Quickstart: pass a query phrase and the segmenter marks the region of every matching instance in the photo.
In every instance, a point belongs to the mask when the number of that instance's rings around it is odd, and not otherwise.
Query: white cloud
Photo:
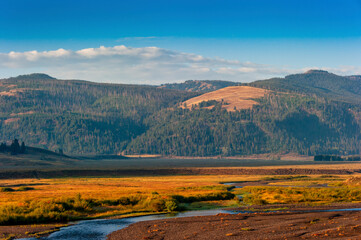
[[[171,82],[179,82],[190,79],[219,79],[246,82],[273,77],[279,77],[293,73],[304,72],[305,69],[296,69],[266,65],[249,62],[241,62],[237,60],[230,60],[219,58],[208,58],[197,54],[181,52],[155,47],[132,48],[121,45],[121,46],[92,48],[83,49],[76,51],[62,49],[40,52],[36,51],[0,53],[0,72],[13,73],[35,71],[44,72],[61,79],[82,79],[100,82],[131,83],[144,84],[157,84]],[[361,67],[344,66],[336,69],[324,69],[337,73],[342,73],[343,75],[361,73]]]

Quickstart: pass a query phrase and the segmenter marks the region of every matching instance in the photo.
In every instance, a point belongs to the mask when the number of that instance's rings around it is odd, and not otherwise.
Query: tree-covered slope
[[[302,154],[361,154],[361,99],[360,80],[357,76],[343,77],[321,71],[311,71],[307,73],[251,83],[250,86],[271,89],[262,97],[250,100],[258,102],[247,109],[228,111],[220,105],[229,103],[214,101],[203,103],[189,109],[180,108],[185,100],[195,97],[202,93],[139,85],[105,84],[74,80],[70,81],[58,80],[43,74],[35,74],[0,80],[0,141],[7,141],[16,138],[22,139],[29,146],[35,146],[56,150],[62,148],[66,154],[117,154],[122,152],[130,154],[157,154],[187,156],[210,156],[223,155],[228,156],[261,153],[281,153],[294,152]]]
[[[254,82],[248,85],[273,90],[263,98],[255,100],[260,103],[251,109],[229,112],[221,108],[222,102],[212,109],[208,109],[209,104],[199,104],[206,107],[194,107],[190,110],[162,111],[148,118],[150,129],[146,132],[132,141],[127,147],[127,152],[167,154],[200,156],[250,154],[276,152],[280,153],[295,152],[308,155],[325,153],[332,154],[359,154],[361,150],[361,82],[357,76],[343,77],[323,71],[314,70],[301,74],[291,75],[286,77]]]
[[[351,76],[346,76],[346,78],[348,78],[352,80],[361,81],[361,75],[353,75]]]
[[[143,119],[163,108],[170,107],[181,101],[185,100],[197,94],[178,91],[161,89],[149,86],[110,84],[101,84],[83,81],[66,81],[58,80],[43,74],[32,74],[0,80],[0,141],[10,140],[16,137],[25,140],[28,145],[48,148],[54,150],[61,148],[68,153],[119,153],[131,139],[144,132],[148,127],[143,123]]]
[[[223,155],[227,156],[263,153],[282,153],[295,152],[301,154],[311,155],[324,153],[333,154],[359,154],[361,150],[361,125],[357,123],[354,112],[361,112],[360,106],[339,102],[330,102],[322,98],[304,96],[279,93],[272,93],[261,99],[259,105],[255,105],[252,109],[229,112],[221,108],[221,103],[212,109],[198,108],[189,109],[163,110],[148,118],[146,122],[150,125],[149,130],[132,141],[127,147],[127,153],[145,153],[196,156],[206,156]]]
[[[344,77],[323,71],[319,70],[311,70],[305,73],[290,75],[283,78],[274,78],[267,80],[258,81],[248,84],[255,87],[264,88],[277,91],[289,92],[293,92],[324,97],[336,101],[342,101],[354,103],[361,103],[361,80],[358,76]]]

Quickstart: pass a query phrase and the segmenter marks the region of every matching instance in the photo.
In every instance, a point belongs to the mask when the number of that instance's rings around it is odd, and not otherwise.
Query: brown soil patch
[[[300,204],[277,204],[257,205],[247,206],[230,209],[230,210],[235,211],[263,211],[271,209],[278,209],[282,208],[286,210],[283,211],[302,212],[307,212],[323,210],[338,209],[346,209],[357,208],[361,208],[361,203],[348,203],[341,202],[337,203],[332,203],[327,205],[313,206],[308,205],[299,203]]]
[[[17,121],[21,119],[19,118],[10,118],[5,120],[4,119],[4,124],[8,124],[13,122],[17,122]]]
[[[6,91],[0,92],[0,96],[18,96],[18,94],[16,93],[20,92],[24,92],[25,90],[26,89],[22,89],[18,88],[20,89],[12,89],[8,91]]]
[[[129,158],[158,158],[162,156],[158,154],[140,154],[136,155],[137,154],[133,155],[122,155]]]
[[[12,113],[9,115],[11,116],[26,115],[34,114],[36,112],[32,111],[28,111],[28,112]]]
[[[23,238],[36,237],[45,236],[55,231],[59,230],[60,227],[67,226],[63,224],[39,224],[37,225],[24,225],[4,226],[0,226],[0,239],[8,239]]]
[[[190,239],[204,240],[239,239],[255,240],[262,239],[345,239],[361,239],[361,212],[350,212],[334,212],[282,213],[265,213],[243,214],[219,214],[215,216],[192,217],[160,220],[135,223],[124,229],[112,233],[108,236],[108,240],[139,239],[167,240]]]
[[[18,86],[13,84],[7,85],[0,82],[0,87],[12,88]]]
[[[248,109],[253,107],[253,105],[257,105],[258,103],[252,99],[257,99],[265,96],[269,91],[264,89],[246,86],[231,86],[229,87],[223,88],[212,92],[206,93],[202,95],[192,98],[182,103],[181,106],[182,108],[186,103],[187,108],[191,109],[193,105],[196,105],[204,101],[216,100],[217,101],[227,103],[227,104],[221,106],[229,111],[234,111],[235,107],[237,110],[242,109]]]

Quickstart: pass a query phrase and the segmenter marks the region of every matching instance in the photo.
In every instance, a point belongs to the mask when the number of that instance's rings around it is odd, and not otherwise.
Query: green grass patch
[[[305,176],[299,175],[301,176],[291,176],[288,175],[284,176],[280,176],[264,177],[259,180],[267,181],[282,180],[293,180],[306,179],[310,178],[309,176]]]
[[[1,187],[0,190],[0,192],[14,192],[15,190],[13,188],[7,187]]]
[[[233,186],[217,185],[213,185],[211,186],[203,186],[187,187],[179,187],[176,189],[183,190],[220,190],[222,191],[229,190],[235,187]]]
[[[283,203],[288,204],[303,203],[307,204],[316,203],[323,203],[346,202],[361,202],[361,188],[339,187],[341,188],[315,188],[293,187],[277,187],[259,186],[257,187],[245,187],[239,190],[238,193],[243,194],[243,202],[250,205],[255,205],[276,204]]]
[[[181,203],[180,205],[180,209],[183,210],[207,210],[220,208],[233,207],[238,207],[239,205],[239,201],[235,200],[221,200],[217,201],[208,201],[189,203]]]
[[[27,191],[34,190],[34,188],[32,187],[22,186],[18,188],[17,191]]]

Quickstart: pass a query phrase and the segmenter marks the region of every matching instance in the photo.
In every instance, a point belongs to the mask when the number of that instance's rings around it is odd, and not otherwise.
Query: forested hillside
[[[230,112],[220,106],[228,102],[219,102],[214,108],[214,101],[205,102],[200,104],[203,108],[193,107],[191,111],[180,109],[174,111],[164,110],[148,118],[147,124],[151,126],[149,130],[131,142],[127,147],[127,152],[201,156],[218,155],[234,155],[276,152],[280,153],[295,152],[301,154],[311,155],[324,153],[331,154],[359,154],[361,150],[361,81],[357,76],[343,77],[319,70],[312,70],[305,73],[251,83],[250,86],[273,90],[263,98],[254,99],[260,103],[249,109]]]
[[[361,78],[357,76],[344,77],[340,76],[320,70],[311,70],[305,73],[290,75],[283,78],[275,78],[267,80],[257,81],[250,84],[251,86],[286,92],[293,92],[324,97],[334,101],[341,101],[355,103],[360,103],[361,95]]]
[[[212,109],[200,109],[186,110],[182,109],[172,110],[163,110],[147,119],[146,123],[151,126],[149,130],[131,142],[127,147],[127,153],[151,153],[155,154],[200,156],[221,155],[229,156],[246,154],[267,153],[271,152],[278,153],[296,152],[300,154],[311,155],[323,153],[334,154],[359,154],[361,150],[361,124],[357,122],[354,112],[361,112],[361,107],[339,102],[334,103],[322,98],[315,98],[306,96],[277,93],[273,93],[259,100],[261,104],[255,105],[252,109],[229,112],[221,108],[221,102]]]
[[[351,76],[345,76],[348,78],[352,80],[357,80],[361,81],[361,75],[353,75]]]
[[[131,139],[143,133],[148,127],[143,123],[143,119],[163,108],[170,107],[197,94],[170,90],[159,89],[149,86],[110,84],[100,84],[83,81],[66,81],[58,80],[43,74],[33,74],[0,80],[0,140],[4,141],[16,138],[24,139],[31,146],[43,147],[53,150],[62,149],[67,153],[120,153]]]
[[[122,152],[129,154],[156,154],[186,156],[211,156],[222,155],[226,156],[265,153],[285,153],[292,152],[309,155],[322,154],[361,154],[361,83],[357,76],[343,77],[322,71],[310,71],[304,74],[291,75],[287,77],[254,82],[248,85],[271,90],[261,97],[249,99],[258,102],[244,109],[226,109],[227,101],[206,100],[190,108],[184,108],[184,102],[201,94],[197,92],[183,91],[149,86],[95,83],[83,81],[66,81],[58,80],[42,74],[35,74],[0,80],[0,142],[16,138],[23,139],[29,145],[55,150],[62,149],[67,154],[117,154]]]

